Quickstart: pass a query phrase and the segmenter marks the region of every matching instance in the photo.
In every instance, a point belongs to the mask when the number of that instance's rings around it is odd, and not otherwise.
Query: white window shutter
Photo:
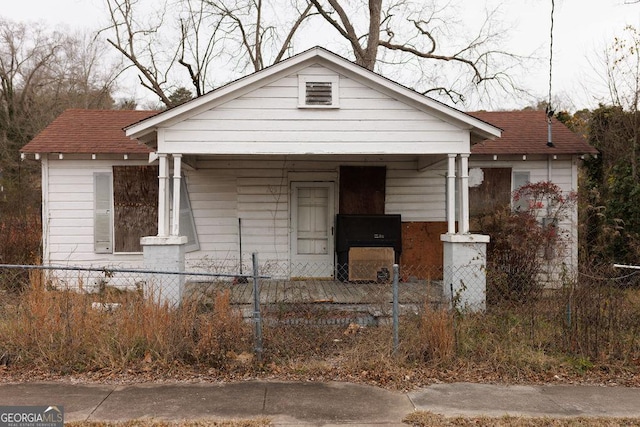
[[[112,204],[112,177],[110,173],[94,173],[94,249],[95,253],[113,253],[112,211],[113,213]]]
[[[528,171],[516,171],[518,172],[513,172],[513,186],[512,190],[514,191],[527,184],[530,182],[530,172]]]
[[[517,172],[513,172],[512,179],[512,191],[516,191],[523,186],[530,183],[530,171],[519,171]],[[520,211],[526,211],[529,207],[529,200],[524,200],[520,199],[520,200],[512,202],[512,209]]]

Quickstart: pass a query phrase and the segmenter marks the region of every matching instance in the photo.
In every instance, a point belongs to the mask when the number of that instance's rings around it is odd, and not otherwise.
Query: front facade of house
[[[472,116],[438,103],[357,66],[318,47],[165,112],[93,112],[70,109],[21,150],[42,160],[43,184],[44,264],[61,264],[140,267],[150,265],[170,267],[165,258],[184,258],[179,268],[199,268],[232,274],[249,265],[251,253],[258,252],[266,274],[279,277],[335,277],[342,255],[336,227],[341,218],[380,217],[382,222],[399,217],[401,229],[401,251],[396,250],[393,261],[442,271],[443,263],[471,263],[456,250],[486,243],[486,236],[473,235],[469,217],[485,188],[498,188],[509,192],[523,181],[552,180],[568,192],[577,189],[577,156],[591,151],[586,144],[548,152],[546,147],[523,154],[511,147],[501,147],[499,141],[474,145],[501,136],[501,129],[488,123],[498,117]],[[371,236],[355,237],[355,246],[376,246],[387,232],[374,231]],[[352,251],[352,258],[366,255]],[[383,252],[373,250],[374,258]]]

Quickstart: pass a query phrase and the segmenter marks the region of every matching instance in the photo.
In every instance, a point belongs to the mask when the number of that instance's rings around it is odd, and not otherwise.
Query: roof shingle
[[[65,111],[31,141],[20,150],[25,153],[70,153],[121,154],[148,153],[152,151],[148,146],[126,137],[123,128],[155,115],[158,111],[116,110],[87,110],[71,109]],[[472,154],[596,154],[597,150],[589,145],[584,139],[570,130],[556,119],[552,119],[552,131],[553,147],[547,147],[547,125],[546,116],[543,111],[511,111],[507,112],[472,112],[470,115],[503,129],[502,137],[495,140],[487,140],[472,146]]]
[[[158,113],[157,111],[117,110],[92,110],[70,109],[65,111],[20,150],[25,153],[70,153],[121,154],[148,153],[152,151],[149,147],[127,137],[123,131],[124,127]]]
[[[503,129],[502,136],[495,140],[488,140],[474,145],[471,150],[473,154],[567,154],[597,154],[598,151],[577,134],[573,132],[562,123],[552,117],[552,147],[547,146],[548,128],[546,113],[542,111],[527,110],[523,111],[470,112],[469,114],[481,120],[485,121]]]

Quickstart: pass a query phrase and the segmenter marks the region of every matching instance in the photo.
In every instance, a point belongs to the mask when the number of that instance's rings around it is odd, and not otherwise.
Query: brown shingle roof
[[[597,150],[588,144],[582,137],[568,129],[565,125],[554,118],[552,120],[552,137],[553,147],[547,147],[548,129],[545,111],[540,111],[528,110],[524,111],[492,112],[471,112],[470,115],[503,129],[501,138],[494,140],[487,140],[472,146],[472,154],[598,154]]]
[[[26,153],[109,153],[122,154],[147,153],[153,150],[145,145],[132,140],[125,135],[123,128],[157,114],[157,111],[115,110],[84,110],[73,109],[65,111],[31,141],[20,150]],[[569,130],[565,125],[552,119],[552,136],[554,147],[547,147],[547,125],[545,113],[541,111],[511,111],[509,112],[474,112],[469,114],[475,117],[503,129],[502,137],[495,140],[488,140],[472,146],[472,154],[596,154],[597,150],[589,145],[583,138]]]
[[[20,150],[26,153],[88,153],[105,154],[114,153],[121,154],[148,153],[152,151],[150,148],[127,137],[123,131],[124,127],[154,115],[158,111],[116,110],[90,110],[70,109],[65,111]]]

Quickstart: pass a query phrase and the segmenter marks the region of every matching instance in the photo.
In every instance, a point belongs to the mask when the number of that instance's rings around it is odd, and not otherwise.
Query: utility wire
[[[549,85],[548,102],[547,106],[546,111],[548,130],[548,134],[547,147],[553,147],[552,136],[552,128],[551,130],[552,121],[551,120],[554,113],[552,106],[552,87],[553,65],[553,38],[554,22],[555,0],[551,0],[550,27],[550,47],[549,70]]]
[[[548,109],[551,110],[552,94],[552,81],[553,59],[553,44],[554,40],[553,36],[554,24],[554,18],[555,0],[551,0],[551,6],[550,23],[551,21],[550,30],[550,49],[549,72],[549,82],[548,105]]]

